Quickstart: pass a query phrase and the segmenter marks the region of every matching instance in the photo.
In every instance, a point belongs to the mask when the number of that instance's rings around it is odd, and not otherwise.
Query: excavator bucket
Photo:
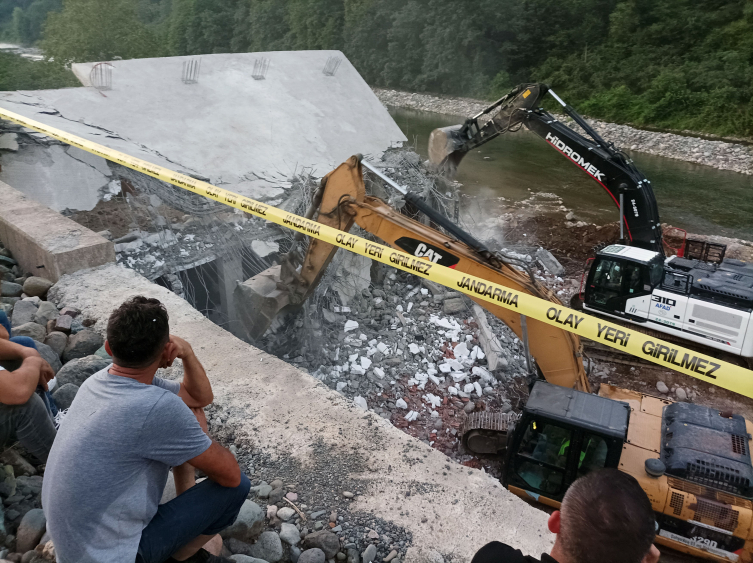
[[[239,317],[249,339],[253,341],[263,336],[278,315],[301,306],[318,285],[327,267],[339,248],[314,238],[309,239],[304,258],[300,258],[299,245],[305,236],[298,233],[293,249],[284,256],[281,265],[276,265],[237,285],[234,291],[234,301]],[[363,202],[365,195],[365,189],[361,164],[361,155],[356,155],[322,178],[319,189],[314,195],[310,206],[305,215],[307,219],[347,232],[351,229],[354,219],[350,214],[340,212],[340,203],[347,201]]]
[[[464,143],[458,137],[463,125],[455,125],[446,127],[434,129],[430,134],[428,150],[429,156],[429,160],[441,172],[450,178],[454,176],[461,161],[467,152],[467,150],[463,150]]]
[[[477,115],[467,119],[464,124],[439,128],[432,131],[429,140],[429,161],[442,173],[449,177],[454,176],[461,161],[468,152],[507,131],[520,125],[523,121],[527,111],[538,106],[544,94],[549,90],[545,84],[524,84],[518,86]]]

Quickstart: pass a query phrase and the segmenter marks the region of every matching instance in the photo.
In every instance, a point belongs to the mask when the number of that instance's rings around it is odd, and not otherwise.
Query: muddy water
[[[523,200],[538,192],[549,192],[561,197],[565,206],[575,212],[575,219],[600,224],[618,220],[618,212],[603,189],[574,165],[548,146],[538,137],[524,129],[516,133],[503,135],[465,156],[456,179],[464,185],[464,193],[469,196],[466,205],[484,214],[492,214],[500,197],[510,201]],[[628,151],[638,167],[651,182],[657,198],[662,221],[698,234],[713,234],[753,240],[753,177],[680,161]],[[418,152],[426,158],[428,137],[433,128],[460,123],[457,117],[391,107],[390,113]]]

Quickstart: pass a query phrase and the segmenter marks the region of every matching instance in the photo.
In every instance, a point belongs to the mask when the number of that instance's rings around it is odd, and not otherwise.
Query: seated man
[[[543,554],[540,563],[658,563],[660,553],[653,543],[655,536],[655,518],[649,499],[634,477],[615,469],[601,469],[576,480],[567,491],[559,511],[554,511],[549,518],[548,525],[551,532],[556,534],[556,539],[550,555]],[[539,563],[537,559],[522,555],[521,551],[499,542],[491,542],[477,552],[470,563]]]
[[[47,390],[47,384],[55,376],[52,368],[37,352],[33,340],[27,337],[18,337],[10,338],[10,324],[4,312],[0,310],[0,449],[9,446],[18,441],[33,457],[34,463],[42,463],[46,461],[56,435],[55,425],[52,415],[40,393],[34,392],[40,389]]]
[[[112,313],[107,326],[106,350],[113,357],[113,365],[91,376],[80,388],[60,428],[47,465],[42,494],[48,529],[54,543],[59,563],[159,563],[164,561],[233,562],[210,554],[201,547],[234,521],[251,487],[232,454],[207,436],[192,409],[200,409],[213,401],[211,386],[203,368],[188,342],[169,334],[167,309],[157,300],[138,296],[128,300]],[[203,471],[209,478],[187,490],[168,503],[158,506],[171,467],[177,468],[186,463]],[[154,377],[158,368],[170,365],[176,357],[183,361],[184,375],[182,383]],[[181,489],[176,471],[176,489]]]

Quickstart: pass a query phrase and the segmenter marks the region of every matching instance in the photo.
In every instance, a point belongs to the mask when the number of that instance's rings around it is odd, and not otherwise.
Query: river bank
[[[727,170],[753,176],[753,151],[751,147],[742,144],[681,135],[672,133],[649,131],[589,118],[589,122],[600,135],[623,150],[634,151],[708,166],[722,170]],[[467,98],[440,97],[431,95],[376,88],[372,89],[384,105],[457,116],[464,118],[471,116],[481,111],[490,104],[486,101]],[[566,123],[571,120],[565,116],[557,116]]]

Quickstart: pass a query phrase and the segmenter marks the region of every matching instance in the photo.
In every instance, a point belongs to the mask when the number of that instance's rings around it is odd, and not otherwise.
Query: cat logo
[[[451,268],[455,267],[459,261],[459,258],[453,255],[446,249],[441,248],[419,240],[407,237],[401,237],[395,241],[395,245],[401,249],[417,257],[422,258],[434,263]]]

